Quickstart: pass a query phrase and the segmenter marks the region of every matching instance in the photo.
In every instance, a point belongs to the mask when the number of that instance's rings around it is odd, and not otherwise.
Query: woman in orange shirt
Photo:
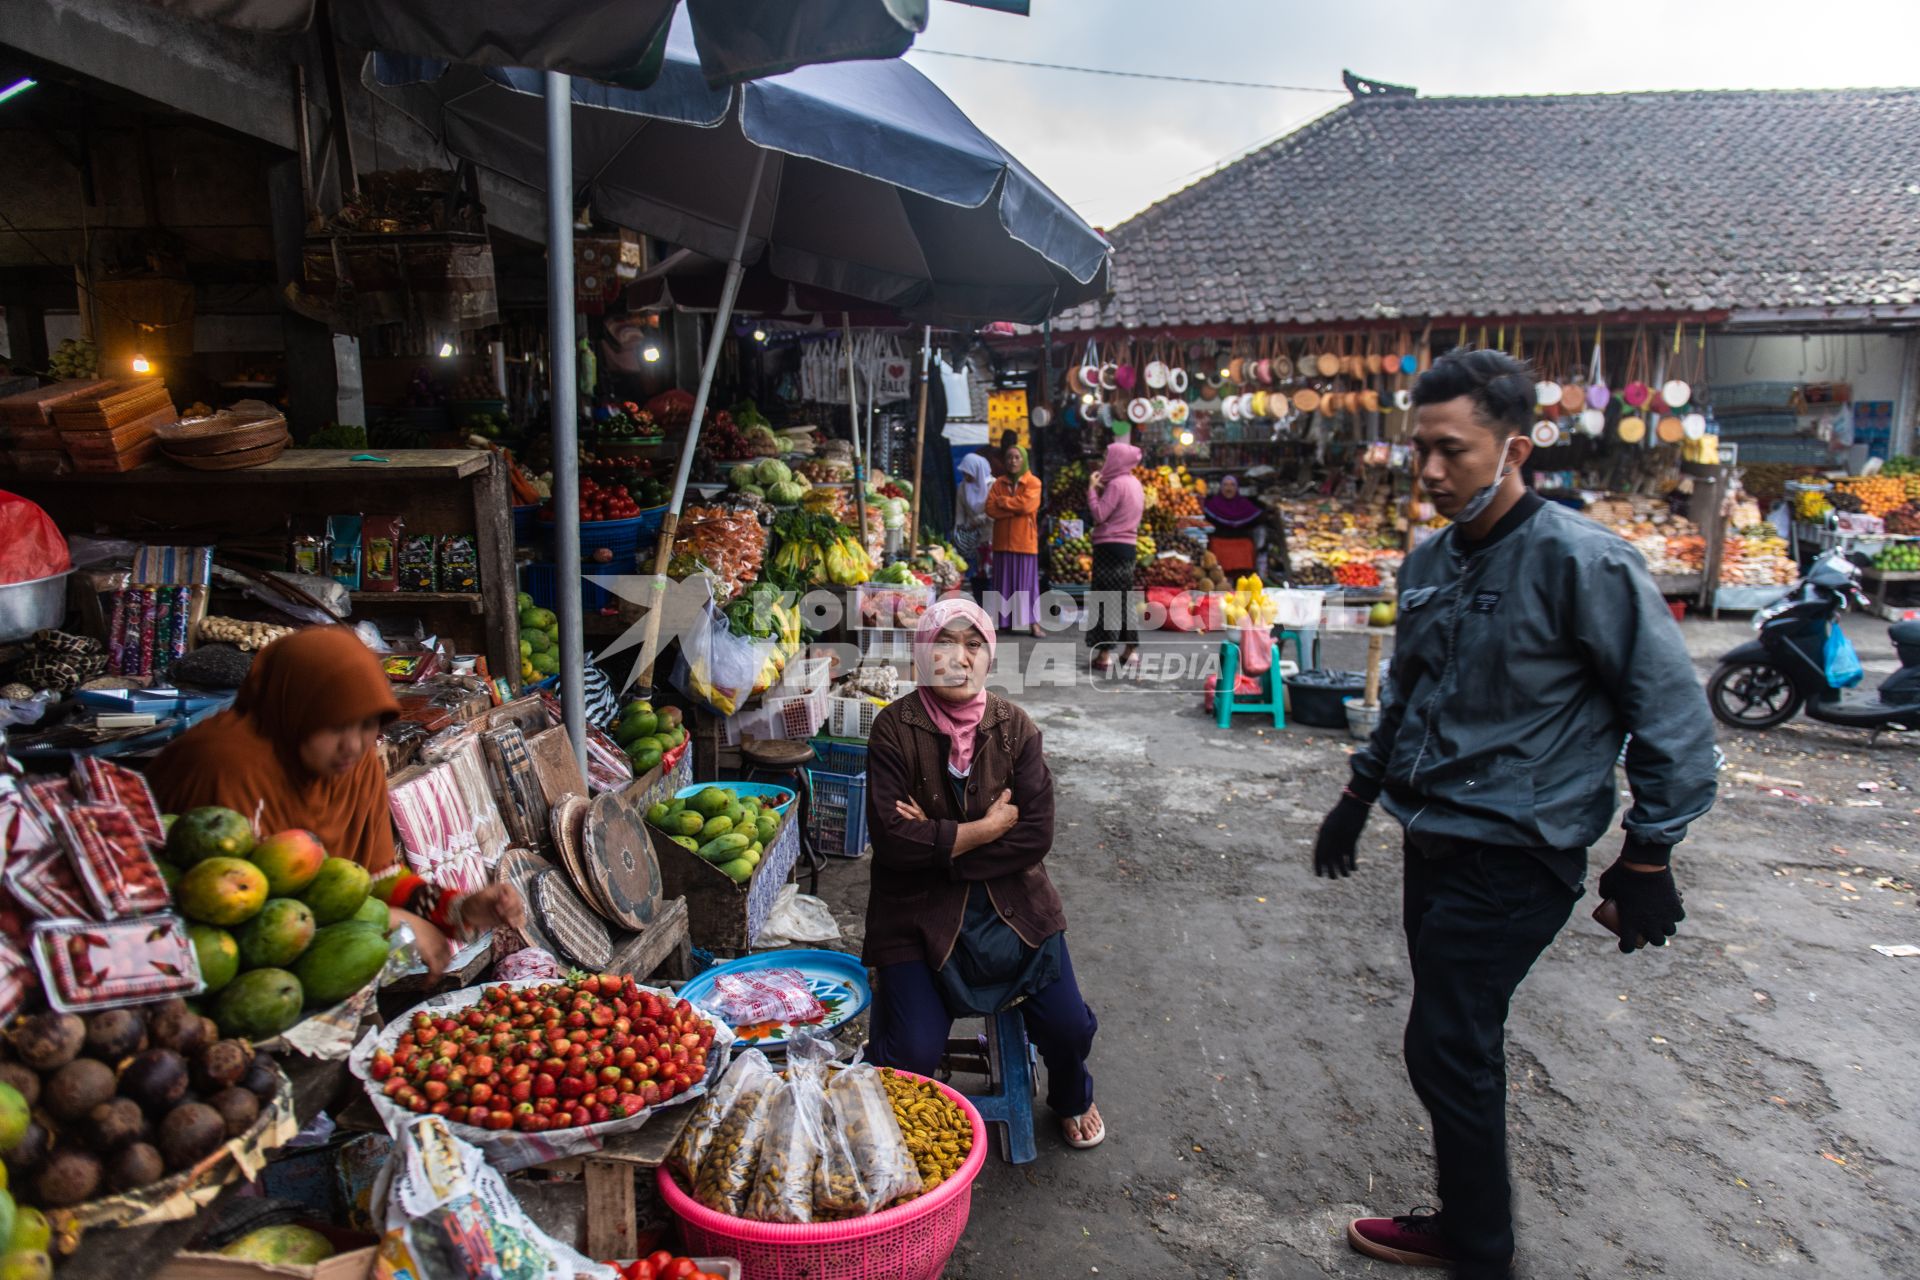
[[[990,488],[985,506],[986,514],[993,518],[993,592],[999,597],[997,624],[1002,628],[1028,628],[1036,638],[1043,634],[1038,621],[1039,578],[1037,517],[1043,496],[1040,481],[1029,471],[1026,453],[1017,445],[1010,445],[1003,451],[1005,472]]]

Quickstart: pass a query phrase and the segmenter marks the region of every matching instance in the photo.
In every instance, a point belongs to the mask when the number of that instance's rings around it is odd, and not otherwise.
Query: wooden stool
[[[743,735],[740,747],[744,764],[744,781],[769,780],[789,787],[797,796],[801,849],[808,871],[808,894],[817,894],[819,874],[825,864],[825,857],[814,848],[810,832],[811,790],[807,780],[808,767],[815,762],[816,754],[810,744],[804,741],[779,739],[758,739]]]
[[[972,1039],[949,1039],[947,1056],[942,1065],[950,1071],[957,1064],[988,1076],[987,1092],[965,1095],[988,1125],[998,1126],[1003,1159],[1014,1165],[1031,1163],[1038,1157],[1034,1131],[1034,1101],[1037,1091],[1037,1072],[1021,1009],[1016,1007],[985,1018],[985,1035]]]

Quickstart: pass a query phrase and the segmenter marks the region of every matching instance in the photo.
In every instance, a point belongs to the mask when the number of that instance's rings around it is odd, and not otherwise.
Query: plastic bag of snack
[[[816,1175],[814,1202],[818,1217],[859,1216],[878,1212],[905,1198],[921,1193],[922,1182],[877,1069],[862,1062],[834,1073],[826,1089],[829,1113],[827,1154]]]
[[[758,1222],[803,1223],[813,1222],[814,1185],[820,1165],[827,1158],[825,1075],[825,1061],[793,1052],[804,1040],[789,1044],[787,1084],[773,1099],[744,1216]]]
[[[693,1174],[692,1193],[695,1199],[710,1210],[741,1217],[753,1186],[761,1152],[762,1141],[767,1133],[775,1100],[786,1091],[782,1081],[768,1069],[764,1074],[754,1073],[738,1088],[699,1160]]]
[[[688,1188],[694,1187],[702,1164],[729,1112],[743,1093],[778,1080],[765,1055],[757,1050],[748,1050],[737,1059],[703,1099],[667,1156],[667,1164]]]

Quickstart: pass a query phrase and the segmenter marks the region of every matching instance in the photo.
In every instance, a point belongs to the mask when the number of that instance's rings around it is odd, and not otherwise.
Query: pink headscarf
[[[977,731],[988,705],[985,688],[963,703],[943,699],[931,689],[932,647],[941,633],[957,622],[969,623],[985,640],[991,664],[997,643],[995,626],[983,609],[970,598],[956,596],[937,601],[922,616],[915,631],[914,646],[918,698],[935,726],[950,737],[950,767],[961,773],[969,771],[975,748]]]

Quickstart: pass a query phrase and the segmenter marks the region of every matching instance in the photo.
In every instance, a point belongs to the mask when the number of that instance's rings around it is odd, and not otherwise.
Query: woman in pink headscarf
[[[957,596],[936,602],[922,617],[913,641],[917,688],[876,716],[868,746],[867,818],[874,852],[863,959],[878,971],[868,1056],[876,1063],[930,1075],[939,1066],[954,1017],[989,1015],[1017,1006],[1048,1070],[1048,1099],[1069,1145],[1090,1148],[1105,1137],[1086,1063],[1098,1022],[1080,994],[1066,945],[1063,904],[1043,866],[1053,838],[1053,788],[1038,729],[1021,709],[986,688],[995,650],[995,626],[978,604]]]
[[[1102,469],[1089,481],[1088,501],[1093,523],[1090,538],[1093,550],[1092,580],[1088,603],[1093,623],[1089,630],[1093,670],[1099,673],[1124,662],[1137,642],[1130,597],[1133,586],[1138,532],[1144,511],[1144,489],[1133,471],[1143,457],[1138,447],[1118,439],[1108,445]]]

